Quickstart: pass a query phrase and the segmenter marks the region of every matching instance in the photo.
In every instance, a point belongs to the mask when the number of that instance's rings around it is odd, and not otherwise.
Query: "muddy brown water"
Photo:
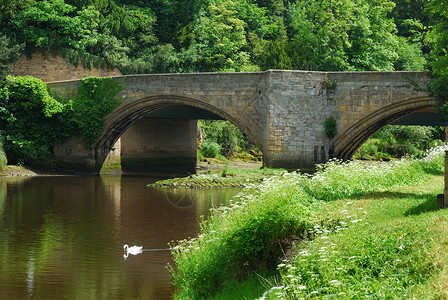
[[[198,218],[209,215],[209,209],[226,203],[242,189],[154,189],[146,186],[154,178],[114,176],[91,177],[43,176],[25,178],[0,178],[0,299],[170,299],[174,289],[166,265],[173,264],[170,251],[165,250],[147,251],[124,258],[123,244],[140,245],[146,250],[166,249],[171,241],[197,236],[199,228]]]

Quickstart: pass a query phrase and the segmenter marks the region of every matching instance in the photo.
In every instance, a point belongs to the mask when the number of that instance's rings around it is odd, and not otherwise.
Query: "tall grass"
[[[214,295],[230,281],[238,280],[255,271],[273,269],[285,256],[285,250],[293,244],[319,234],[324,231],[340,231],[345,229],[347,223],[344,216],[327,214],[327,202],[368,193],[384,191],[394,186],[402,186],[418,182],[427,178],[427,174],[440,172],[444,157],[439,152],[424,160],[404,159],[392,164],[377,166],[368,166],[352,162],[333,161],[321,166],[315,175],[282,172],[264,181],[261,185],[249,187],[246,192],[239,194],[230,205],[214,210],[209,220],[201,222],[201,233],[198,237],[188,240],[184,240],[172,245],[172,252],[176,266],[170,269],[176,286],[179,290],[177,298],[205,299]],[[281,270],[286,279],[290,275]],[[375,241],[365,240],[367,244]]]
[[[282,256],[283,241],[299,232],[303,232],[311,226],[312,212],[317,202],[304,192],[302,188],[290,180],[279,180],[280,176],[276,176],[267,181],[259,188],[252,188],[250,193],[238,195],[231,205],[214,210],[210,218],[201,224],[201,233],[197,238],[181,241],[172,250],[177,269],[171,268],[175,285],[182,289],[179,298],[207,298],[213,295],[230,280],[239,280],[254,270],[272,269],[278,262],[278,258]],[[278,192],[283,197],[276,197]]]

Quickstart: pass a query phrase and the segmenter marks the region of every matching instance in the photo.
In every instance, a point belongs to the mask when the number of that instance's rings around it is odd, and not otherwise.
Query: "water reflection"
[[[22,178],[0,178],[0,299],[21,299],[29,297],[51,299],[168,299],[173,290],[166,264],[172,262],[170,251],[144,251],[139,255],[123,259],[123,244],[143,245],[143,250],[164,250],[170,241],[195,236],[199,228],[198,220],[199,216],[208,214],[209,209],[227,202],[238,190],[151,189],[146,186],[149,182],[148,178],[108,177],[44,177]]]

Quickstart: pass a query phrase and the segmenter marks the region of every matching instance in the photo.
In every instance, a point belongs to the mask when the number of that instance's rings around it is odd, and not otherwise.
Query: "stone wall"
[[[38,51],[33,54],[30,60],[24,53],[14,65],[12,75],[17,76],[23,76],[27,75],[42,79],[45,82],[49,82],[71,80],[79,79],[92,76],[104,77],[105,76],[118,76],[122,75],[118,68],[112,69],[104,69],[92,67],[92,69],[85,68],[81,61],[78,66],[79,67],[74,66],[68,59],[58,55],[55,56],[51,54],[44,55],[41,51]]]
[[[293,169],[312,169],[316,163],[322,163],[328,161],[331,140],[325,135],[324,120],[332,115],[334,104],[328,100],[325,84],[326,73],[320,72],[274,71],[270,71],[268,96],[269,100],[269,116],[267,130],[268,140],[263,152],[263,160],[265,165]]]

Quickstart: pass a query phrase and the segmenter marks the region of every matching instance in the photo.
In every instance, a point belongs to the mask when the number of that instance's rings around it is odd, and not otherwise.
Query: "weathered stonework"
[[[125,88],[119,96],[125,98],[124,103],[106,118],[102,136],[93,156],[86,155],[86,165],[92,164],[87,158],[96,160],[95,167],[100,166],[114,144],[132,124],[157,110],[175,105],[195,107],[212,113],[232,122],[244,132],[263,152],[265,166],[292,169],[313,169],[316,163],[326,162],[330,157],[349,159],[357,148],[373,134],[384,126],[404,116],[423,109],[432,108],[435,101],[423,92],[414,91],[409,85],[409,80],[420,82],[426,81],[426,72],[315,72],[270,70],[265,72],[255,73],[215,73],[138,75],[115,77],[123,83]],[[81,81],[56,82],[48,84],[52,92],[62,96],[67,95],[76,90]],[[338,134],[331,138],[325,134],[324,120],[332,116],[337,122]],[[55,151],[56,158],[67,162],[78,159],[61,152]],[[335,88],[327,89],[325,82],[329,80],[335,83]]]
[[[22,76],[29,75],[40,79],[45,82],[72,80],[93,76],[103,77],[106,76],[121,76],[122,74],[117,68],[111,69],[104,69],[93,67],[91,69],[85,68],[81,61],[77,67],[70,62],[68,58],[64,58],[60,55],[55,56],[51,54],[44,55],[41,51],[35,51],[30,60],[24,53],[13,66],[13,71],[12,75],[17,76]]]

